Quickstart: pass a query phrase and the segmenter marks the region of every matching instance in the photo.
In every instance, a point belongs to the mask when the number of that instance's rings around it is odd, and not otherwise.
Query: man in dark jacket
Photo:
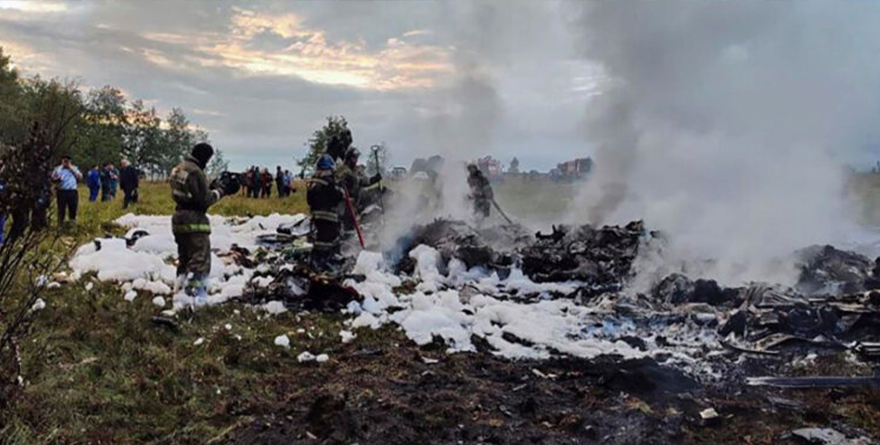
[[[334,175],[334,163],[330,155],[323,155],[317,163],[315,176],[309,180],[307,198],[312,220],[313,234],[312,266],[317,270],[326,271],[332,268],[339,252],[340,218],[338,211],[343,199],[343,192],[337,184]]]
[[[263,188],[263,178],[260,169],[254,165],[253,170],[253,178],[254,178],[253,182],[252,197],[255,198],[260,198],[261,193]]]
[[[478,220],[484,219],[490,216],[491,205],[494,198],[494,193],[488,180],[479,169],[476,164],[468,164],[469,177],[467,181],[469,186],[470,192],[469,198],[473,201],[474,213]]]
[[[284,185],[284,173],[282,170],[281,166],[277,166],[275,177],[275,181],[276,185],[277,193],[280,198],[286,197],[286,191]]]
[[[123,209],[127,209],[130,204],[137,204],[138,200],[139,174],[137,169],[131,165],[127,159],[123,159],[121,162],[122,169],[120,173],[120,187],[123,191],[124,194]]]
[[[114,193],[113,188],[115,183],[118,179],[116,176],[112,163],[106,162],[100,174],[101,183],[101,188],[102,202],[111,201],[114,197]]]
[[[207,297],[207,282],[211,267],[210,238],[211,228],[209,219],[206,213],[209,207],[226,195],[232,195],[238,192],[240,185],[237,181],[219,181],[209,185],[204,171],[214,152],[213,148],[208,143],[199,143],[193,148],[192,153],[172,170],[170,183],[173,198],[176,203],[176,209],[172,219],[172,228],[178,248],[179,262],[177,271],[178,279],[178,287],[183,286],[186,294],[194,298],[195,305],[205,305]]]

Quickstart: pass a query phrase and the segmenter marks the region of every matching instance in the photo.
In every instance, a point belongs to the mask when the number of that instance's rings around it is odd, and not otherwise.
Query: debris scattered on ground
[[[290,346],[290,341],[288,336],[286,335],[279,335],[274,339],[274,343],[276,346],[280,346],[285,348],[289,348]]]
[[[804,440],[807,444],[826,445],[868,445],[871,443],[870,439],[862,437],[853,439],[849,439],[846,435],[832,428],[803,428],[791,431],[792,436]]]
[[[646,294],[628,289],[639,254],[664,246],[665,240],[638,221],[622,226],[555,226],[551,232],[533,234],[517,225],[475,228],[461,221],[439,220],[415,228],[385,252],[359,251],[331,275],[308,268],[308,219],[303,215],[244,218],[212,217],[212,267],[209,306],[231,301],[252,305],[272,315],[310,311],[342,313],[348,318],[338,336],[343,345],[354,341],[360,329],[377,329],[387,325],[398,326],[410,341],[425,348],[440,344],[446,352],[487,352],[503,358],[541,360],[569,357],[592,359],[615,357],[617,378],[637,386],[640,380],[679,379],[662,370],[673,369],[689,378],[682,386],[730,381],[745,382],[747,378],[768,374],[789,378],[773,360],[785,359],[790,369],[847,351],[854,360],[876,360],[880,355],[880,298],[877,261],[829,246],[811,247],[796,253],[801,276],[792,286],[771,283],[755,283],[729,288],[708,277],[691,277],[679,272],[660,278]],[[99,280],[121,283],[126,294],[151,293],[155,304],[164,308],[169,295],[172,303],[169,315],[191,305],[191,297],[173,292],[175,247],[168,217],[127,215],[116,222],[132,229],[126,238],[101,240],[81,247],[71,264],[75,280],[93,271]],[[630,376],[622,363],[647,359],[655,365]],[[767,385],[807,385],[806,381],[759,379],[749,383]],[[862,385],[875,383],[860,376],[836,382]],[[299,358],[312,362],[318,358],[303,352]],[[290,347],[289,338],[280,336],[275,341]]]

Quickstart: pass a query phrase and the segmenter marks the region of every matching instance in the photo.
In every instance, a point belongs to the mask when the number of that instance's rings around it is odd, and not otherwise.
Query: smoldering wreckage
[[[416,226],[390,246],[373,245],[351,254],[336,278],[308,269],[310,223],[304,215],[244,218],[212,217],[214,253],[210,304],[242,303],[271,313],[313,311],[343,313],[348,319],[339,339],[354,351],[347,357],[329,356],[346,366],[310,369],[317,384],[229,438],[230,443],[791,443],[873,444],[871,422],[856,424],[827,404],[875,404],[880,378],[872,377],[880,352],[880,261],[829,246],[813,246],[796,253],[800,277],[794,287],[764,282],[726,288],[710,278],[674,273],[659,279],[648,292],[634,292],[627,286],[638,272],[638,258],[648,253],[662,256],[667,240],[638,221],[622,226],[556,226],[548,233],[533,233],[516,224],[475,227],[466,222],[443,219]],[[191,304],[185,294],[172,295],[174,245],[168,217],[127,215],[116,222],[131,229],[125,239],[103,239],[82,247],[71,263],[74,281],[94,272],[99,280],[121,282],[127,300],[148,293],[170,323]],[[410,340],[381,350],[359,350],[357,332],[385,326],[400,332]],[[362,373],[376,364],[402,368],[395,378]],[[353,387],[342,394],[325,388],[335,383]],[[367,396],[352,393],[368,387]]]

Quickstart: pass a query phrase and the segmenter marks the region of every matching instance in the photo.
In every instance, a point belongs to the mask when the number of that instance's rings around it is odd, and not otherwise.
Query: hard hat
[[[346,150],[345,157],[346,159],[353,158],[359,158],[360,156],[360,151],[355,147],[351,147]]]
[[[316,166],[317,170],[331,170],[335,168],[335,163],[330,155],[322,155],[319,159]]]

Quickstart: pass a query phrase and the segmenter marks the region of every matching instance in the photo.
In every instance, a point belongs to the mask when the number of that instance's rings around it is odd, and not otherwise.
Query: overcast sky
[[[253,163],[290,165],[304,153],[304,143],[327,115],[344,115],[352,127],[356,146],[364,148],[383,141],[390,147],[393,164],[408,166],[414,157],[435,154],[494,155],[507,163],[516,154],[525,168],[548,169],[561,161],[591,153],[581,129],[587,101],[596,92],[596,65],[579,57],[571,43],[568,3],[451,2],[299,2],[91,1],[71,2],[0,0],[0,44],[23,72],[79,78],[84,87],[116,86],[132,98],[142,98],[164,114],[174,106],[182,107],[193,122],[209,131],[213,144],[224,151],[236,169]]]
[[[343,1],[256,2],[230,1],[75,1],[0,0],[0,44],[24,73],[77,78],[84,87],[117,86],[131,99],[143,99],[165,115],[174,106],[182,107],[193,123],[208,130],[214,145],[224,151],[235,169],[252,164],[293,166],[311,133],[330,115],[345,115],[353,131],[355,145],[364,148],[384,141],[390,149],[393,164],[408,166],[413,158],[437,154],[466,160],[489,154],[507,163],[517,155],[525,169],[547,170],[563,160],[594,154],[595,128],[587,129],[590,114],[604,109],[595,103],[619,79],[625,83],[642,115],[656,105],[643,95],[668,95],[672,101],[661,101],[655,117],[669,117],[667,125],[680,131],[709,112],[718,124],[726,124],[741,98],[775,94],[777,85],[794,91],[781,109],[812,110],[816,119],[792,119],[771,108],[739,107],[749,112],[735,114],[745,125],[734,132],[789,122],[783,134],[786,146],[801,130],[829,124],[848,134],[829,147],[843,162],[865,166],[877,158],[876,126],[862,123],[878,121],[880,54],[880,3],[773,2],[696,6],[692,2],[664,3],[662,7],[625,1],[594,9],[592,2],[457,1],[453,2]],[[695,112],[682,124],[679,104],[687,104]],[[717,75],[703,76],[709,67],[719,68]]]

